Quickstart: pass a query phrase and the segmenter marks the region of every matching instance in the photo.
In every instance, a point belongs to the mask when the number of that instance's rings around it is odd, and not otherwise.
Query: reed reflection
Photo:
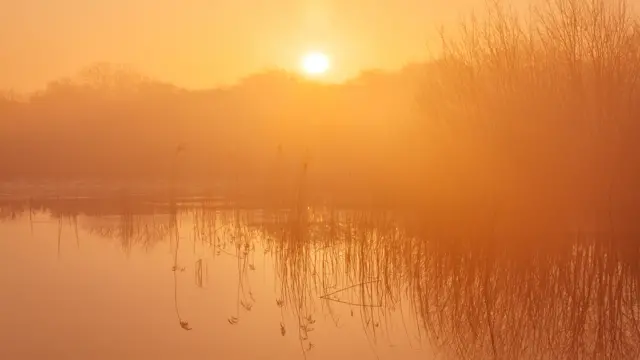
[[[278,327],[282,336],[296,336],[303,354],[312,351],[314,325],[318,316],[328,316],[339,328],[345,314],[361,317],[363,330],[374,343],[385,333],[394,314],[400,313],[407,336],[429,344],[445,358],[496,358],[507,359],[592,358],[605,359],[636,358],[640,353],[639,264],[640,246],[633,241],[634,236],[609,233],[571,234],[537,242],[503,241],[479,231],[473,239],[434,236],[421,215],[384,211],[359,211],[301,207],[294,211],[222,209],[203,203],[189,207],[169,206],[167,211],[138,211],[124,209],[119,215],[92,216],[82,221],[80,226],[92,233],[118,240],[125,252],[133,246],[148,247],[157,242],[170,241],[175,252],[173,267],[176,310],[179,323],[185,330],[191,330],[189,322],[181,317],[178,273],[190,270],[198,287],[205,287],[208,259],[199,258],[192,264],[180,263],[178,247],[190,246],[209,249],[212,256],[233,257],[237,265],[236,311],[227,318],[230,325],[237,324],[250,314],[255,299],[249,274],[256,270],[256,258],[265,257],[272,259],[273,273],[277,280],[276,298],[270,300],[280,309],[282,320]],[[288,328],[284,318],[287,313],[297,319],[296,329]],[[47,211],[62,219],[54,208]],[[4,207],[2,214],[13,213]]]

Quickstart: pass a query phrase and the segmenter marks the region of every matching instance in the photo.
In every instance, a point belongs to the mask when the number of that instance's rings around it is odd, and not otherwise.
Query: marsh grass
[[[637,90],[640,73],[640,31],[638,14],[623,0],[543,0],[532,4],[527,12],[516,11],[503,2],[491,0],[485,11],[466,18],[459,26],[442,31],[442,54],[425,74],[420,101],[424,114],[423,149],[425,156],[419,194],[433,208],[429,221],[449,221],[467,224],[494,221],[493,216],[510,221],[516,229],[541,230],[531,237],[544,236],[543,232],[574,226],[612,227],[622,231],[636,232],[639,228],[633,219],[640,213],[640,199],[636,184],[640,178],[640,150],[637,139],[640,132],[640,95]]]

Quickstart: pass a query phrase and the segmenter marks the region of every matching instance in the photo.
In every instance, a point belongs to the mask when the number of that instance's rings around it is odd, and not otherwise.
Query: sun
[[[325,54],[321,52],[312,52],[305,54],[302,58],[301,65],[303,72],[309,75],[314,76],[318,76],[324,74],[329,70],[330,66],[330,61],[329,57]]]

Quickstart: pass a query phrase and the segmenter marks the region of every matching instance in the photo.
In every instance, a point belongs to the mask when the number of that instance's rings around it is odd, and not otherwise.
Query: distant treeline
[[[343,182],[350,176],[372,176],[402,158],[412,116],[416,114],[415,93],[422,66],[411,66],[398,73],[368,72],[347,83],[338,85],[320,84],[280,71],[271,71],[251,76],[232,86],[218,89],[191,91],[150,79],[125,67],[111,64],[97,64],[79,73],[77,77],[52,82],[43,90],[22,99],[6,95],[0,102],[0,178],[9,179],[121,178],[164,180],[178,175],[181,179],[248,181],[260,181],[265,177],[275,178],[297,176],[306,166],[307,172],[328,179],[334,177]]]

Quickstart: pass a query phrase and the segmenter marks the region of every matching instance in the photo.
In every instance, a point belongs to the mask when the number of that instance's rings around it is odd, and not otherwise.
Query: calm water
[[[379,211],[352,211],[306,207],[295,211],[241,210],[211,201],[174,204],[122,199],[54,199],[36,202],[5,201],[0,226],[0,287],[0,311],[5,325],[0,330],[0,359],[397,359],[520,358],[553,359],[578,358],[637,358],[640,333],[638,245],[601,237],[575,236],[562,241],[512,244],[498,243],[480,237],[473,240],[434,238],[419,216]]]
[[[334,253],[314,246],[304,249],[300,259],[289,259],[269,237],[268,231],[248,224],[259,219],[259,213],[209,210],[186,210],[173,217],[161,211],[155,214],[123,214],[95,216],[56,216],[47,211],[35,211],[8,216],[0,225],[0,258],[4,271],[0,272],[0,284],[3,290],[0,307],[6,326],[0,330],[0,359],[203,359],[218,358],[235,359],[372,358],[425,358],[424,345],[413,330],[415,319],[407,307],[404,320],[400,311],[388,314],[377,304],[358,305],[363,293],[377,297],[383,290],[375,283],[340,291],[323,301],[320,297],[360,280],[337,271],[346,269],[343,260],[329,259]],[[309,266],[319,266],[312,275]]]

